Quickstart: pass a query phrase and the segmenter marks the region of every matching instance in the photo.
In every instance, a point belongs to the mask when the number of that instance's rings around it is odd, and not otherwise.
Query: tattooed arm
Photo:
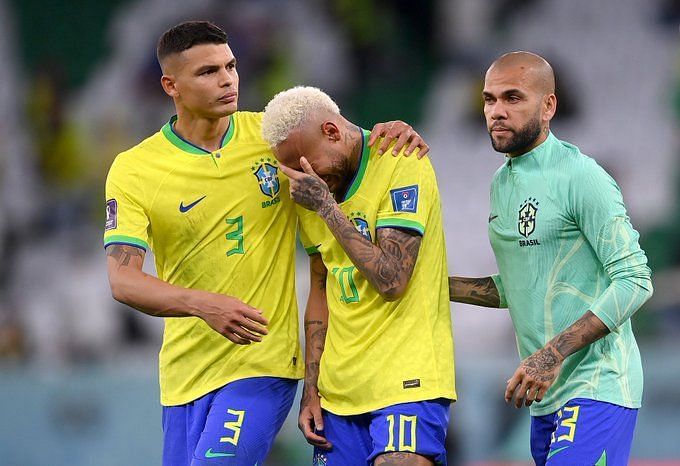
[[[609,334],[609,328],[589,310],[573,324],[551,340],[543,347],[524,360],[507,384],[505,395],[506,402],[510,402],[514,398],[516,407],[520,408],[523,402],[528,407],[535,401],[539,403],[545,394],[559,374],[563,361],[569,356]]]
[[[449,285],[450,301],[488,307],[499,308],[501,303],[499,292],[494,281],[491,277],[487,277],[477,278],[453,276],[449,278]]]
[[[307,440],[310,444],[324,448],[330,448],[331,444],[317,431],[323,431],[323,422],[317,385],[319,373],[320,360],[325,346],[325,341],[328,324],[328,310],[326,298],[326,282],[327,270],[322,261],[320,254],[312,254],[310,258],[310,290],[305,315],[304,323],[306,344],[305,349],[305,375],[298,425]]]
[[[267,332],[265,327],[268,323],[259,310],[253,308],[233,297],[192,289],[175,286],[143,272],[142,267],[145,254],[144,250],[134,246],[116,244],[106,247],[109,282],[114,299],[152,316],[167,317],[200,317],[213,329],[236,344],[247,344],[260,341]]]
[[[402,296],[406,289],[416,263],[422,236],[412,232],[393,228],[381,228],[377,230],[377,244],[373,244],[361,234],[342,211],[332,196],[325,182],[316,175],[306,159],[302,156],[300,163],[305,173],[298,172],[282,165],[280,167],[290,180],[291,195],[295,201],[305,207],[318,213],[357,268],[386,301],[393,301]]]

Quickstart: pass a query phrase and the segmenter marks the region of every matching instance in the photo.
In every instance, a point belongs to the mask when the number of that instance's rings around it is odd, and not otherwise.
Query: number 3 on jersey
[[[243,233],[243,219],[242,215],[237,217],[233,218],[226,217],[225,222],[231,226],[235,227],[225,235],[227,239],[230,243],[231,248],[227,250],[226,255],[230,256],[234,254],[244,254]],[[236,244],[232,243],[232,241],[236,241]]]

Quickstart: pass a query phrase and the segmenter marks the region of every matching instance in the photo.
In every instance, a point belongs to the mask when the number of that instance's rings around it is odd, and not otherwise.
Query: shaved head
[[[492,73],[506,73],[512,70],[521,73],[527,81],[526,84],[534,90],[543,95],[555,93],[555,79],[553,70],[550,64],[542,57],[536,54],[525,51],[516,51],[504,54],[492,63],[487,72],[487,76]]]
[[[534,53],[523,51],[515,51],[503,55],[494,61],[486,72],[483,93],[485,118],[494,149],[512,157],[524,154],[543,142],[549,134],[549,124],[556,111],[557,101],[555,94],[555,79],[553,69],[545,59]]]

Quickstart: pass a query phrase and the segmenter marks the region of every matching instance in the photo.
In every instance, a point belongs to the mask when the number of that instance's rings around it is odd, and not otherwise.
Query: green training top
[[[630,317],[652,294],[651,274],[646,257],[638,242],[639,235],[630,224],[618,185],[594,160],[582,154],[577,147],[559,140],[551,132],[545,142],[526,154],[509,159],[495,174],[491,188],[491,212],[489,218],[489,235],[500,273],[493,277],[499,291],[502,307],[508,307],[515,329],[521,359],[528,357],[590,310],[606,324],[612,333],[566,358],[558,377],[542,401],[531,406],[531,416],[554,413],[569,400],[577,397],[603,401],[631,408],[640,408],[643,384],[640,354],[631,327]]]

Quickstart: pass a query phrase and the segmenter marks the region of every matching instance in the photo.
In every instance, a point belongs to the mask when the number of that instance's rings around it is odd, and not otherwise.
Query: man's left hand
[[[290,193],[294,201],[309,210],[318,211],[326,202],[334,202],[327,184],[317,175],[305,157],[300,157],[300,165],[304,172],[300,172],[282,164],[279,165],[280,169],[290,179]]]
[[[407,123],[400,121],[391,121],[384,123],[379,123],[374,126],[371,132],[368,144],[371,147],[380,137],[384,138],[379,147],[378,153],[381,155],[386,151],[391,143],[396,139],[396,142],[392,150],[392,155],[396,156],[403,147],[408,144],[403,156],[408,156],[412,154],[415,149],[418,148],[417,158],[421,158],[428,154],[429,150],[429,146],[417,132]]]
[[[534,353],[523,361],[513,375],[508,381],[505,393],[505,400],[508,404],[514,399],[514,404],[516,408],[520,408],[523,404],[528,407],[534,402],[540,402],[543,398],[545,394],[559,374],[563,360],[563,358],[555,348],[551,345],[547,345]]]

